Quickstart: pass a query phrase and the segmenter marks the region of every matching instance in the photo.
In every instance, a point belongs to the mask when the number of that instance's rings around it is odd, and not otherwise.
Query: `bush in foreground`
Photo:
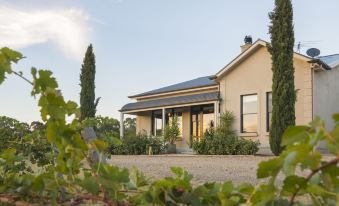
[[[65,101],[51,72],[46,70],[37,70],[32,68],[33,79],[30,83],[33,87],[32,95],[38,95],[42,120],[46,123],[46,137],[49,143],[55,147],[55,161],[54,165],[32,173],[24,171],[20,173],[10,167],[23,160],[30,161],[25,155],[13,149],[6,149],[0,156],[0,205],[79,205],[99,203],[105,205],[118,205],[122,206],[139,205],[221,205],[243,206],[248,205],[262,206],[277,205],[282,206],[303,205],[320,205],[333,206],[337,205],[339,189],[339,113],[333,116],[336,127],[331,131],[327,131],[323,121],[316,119],[307,126],[290,127],[285,132],[282,139],[282,146],[286,148],[280,156],[260,163],[257,170],[257,178],[265,180],[263,184],[255,185],[244,183],[236,186],[232,182],[228,181],[221,183],[207,183],[197,186],[191,184],[192,175],[180,168],[171,168],[175,176],[157,180],[152,182],[136,170],[121,169],[103,162],[93,162],[90,157],[90,151],[95,150],[102,153],[107,149],[104,143],[99,140],[87,143],[82,139],[78,129],[79,123],[79,109],[76,103],[69,101]],[[0,51],[0,83],[4,81],[5,74],[16,74],[22,77],[20,73],[14,72],[11,68],[11,63],[19,61],[23,56],[19,53],[3,47]],[[330,154],[327,158],[323,160],[321,153],[316,150],[320,142],[324,142]],[[275,181],[280,173],[284,178],[282,186]],[[66,117],[76,116],[70,123],[66,122]],[[296,171],[301,171],[305,174],[300,177]]]
[[[216,128],[215,132],[210,132],[206,133],[204,138],[194,141],[192,146],[194,151],[198,154],[209,155],[252,155],[259,151],[259,142],[257,141],[248,140],[238,137],[235,132],[232,128],[232,125],[234,121],[234,116],[231,112],[227,112],[221,115],[220,120],[220,125]]]
[[[110,147],[110,151],[112,155],[144,155],[149,154],[149,152],[156,155],[156,154],[160,154],[164,152],[164,144],[162,140],[160,138],[156,137],[147,137],[147,135],[143,135],[139,134],[140,135],[130,137],[126,137],[122,139],[120,144],[114,144]]]

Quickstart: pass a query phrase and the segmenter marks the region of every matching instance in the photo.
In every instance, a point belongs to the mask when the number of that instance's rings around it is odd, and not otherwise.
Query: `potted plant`
[[[168,144],[166,145],[167,151],[167,153],[176,153],[176,146],[175,142],[179,139],[180,131],[178,121],[178,117],[175,115],[169,122],[165,127],[164,132],[164,141]]]

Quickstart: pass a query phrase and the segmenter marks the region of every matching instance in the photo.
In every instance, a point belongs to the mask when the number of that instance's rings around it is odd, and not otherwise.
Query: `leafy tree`
[[[120,132],[120,125],[118,120],[113,118],[100,116],[96,116],[95,118],[89,118],[83,121],[82,123],[83,127],[93,127],[95,131],[98,138],[99,139],[106,142],[107,143],[111,146],[111,145],[118,144],[120,141],[120,136],[119,138]]]
[[[95,56],[93,52],[93,48],[91,43],[87,49],[83,62],[80,77],[80,84],[81,88],[80,97],[80,106],[81,112],[80,110],[81,116],[80,115],[81,120],[83,120],[87,118],[95,117],[96,109],[97,106],[100,98],[99,98],[95,100],[95,75],[96,71],[95,60]]]
[[[271,44],[267,45],[272,58],[273,83],[272,86],[272,105],[273,103],[272,120],[270,130],[270,146],[272,151],[275,155],[279,155],[282,151],[281,140],[283,133],[289,126],[295,125],[295,108],[296,96],[294,82],[293,50],[294,44],[293,8],[290,0],[275,0],[275,10],[269,14],[271,24],[269,28],[269,32],[271,36]]]
[[[125,127],[124,130],[125,128],[124,136],[127,137],[131,137],[136,136],[136,118],[131,118],[129,117],[125,119],[124,123]]]
[[[28,124],[9,117],[4,116],[0,116],[0,153],[10,148],[14,149],[18,152],[28,157],[33,164],[38,164],[39,166],[43,166],[48,164],[52,162],[51,150],[51,146],[48,142],[44,134],[45,133],[45,129],[44,125],[40,122],[32,122],[30,126]],[[16,167],[18,171],[23,170],[30,170],[30,167],[22,163]]]

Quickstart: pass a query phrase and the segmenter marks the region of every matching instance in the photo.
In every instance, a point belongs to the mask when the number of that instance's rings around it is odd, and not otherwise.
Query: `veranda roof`
[[[121,108],[120,112],[126,112],[130,111],[154,108],[179,105],[178,106],[185,104],[200,103],[212,101],[219,100],[219,92],[211,92],[209,93],[205,93],[190,95],[180,96],[154,100],[144,101],[126,104]]]

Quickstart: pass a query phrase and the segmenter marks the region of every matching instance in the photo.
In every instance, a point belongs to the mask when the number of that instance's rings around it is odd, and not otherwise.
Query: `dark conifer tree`
[[[272,151],[275,155],[279,155],[282,151],[281,142],[282,136],[287,127],[295,125],[295,107],[296,97],[294,81],[294,65],[293,67],[294,42],[293,9],[291,0],[275,0],[275,10],[269,14],[271,24],[269,27],[269,32],[271,36],[271,44],[268,45],[269,51],[272,57],[273,84],[272,87],[272,103],[273,105],[272,118],[270,130],[270,146]]]
[[[95,100],[95,75],[96,71],[95,60],[95,56],[93,52],[93,48],[92,44],[90,44],[87,49],[83,62],[81,70],[80,79],[81,92],[80,93],[80,102],[81,118],[79,119],[83,120],[87,118],[95,117],[96,109],[99,99]]]

